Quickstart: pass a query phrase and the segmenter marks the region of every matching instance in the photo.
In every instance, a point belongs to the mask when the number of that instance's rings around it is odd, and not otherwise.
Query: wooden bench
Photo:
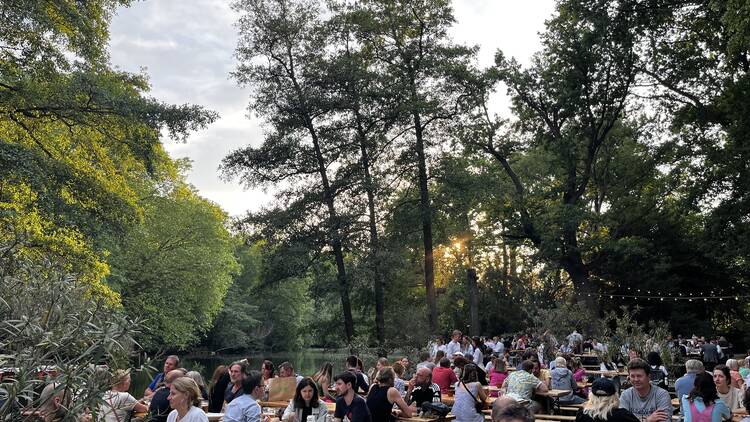
[[[574,416],[557,415],[541,414],[535,414],[534,416],[536,420],[553,421],[575,421],[576,417]]]

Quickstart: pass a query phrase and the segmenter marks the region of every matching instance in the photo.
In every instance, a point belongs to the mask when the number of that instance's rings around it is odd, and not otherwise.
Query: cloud
[[[165,149],[175,158],[188,157],[194,164],[188,179],[204,197],[216,202],[232,215],[241,215],[247,210],[257,210],[270,201],[271,196],[260,191],[246,191],[236,182],[226,182],[219,178],[218,167],[222,158],[231,151],[249,144],[258,145],[263,137],[258,117],[248,118],[246,109],[250,90],[239,88],[229,75],[236,65],[233,55],[237,39],[237,32],[234,25],[239,16],[230,7],[228,2],[216,0],[150,0],[119,9],[112,22],[110,48],[112,64],[124,70],[136,72],[145,67],[152,86],[151,95],[165,102],[199,104],[220,113],[221,118],[207,129],[194,134],[185,144],[165,141]],[[544,21],[553,12],[554,0],[531,0],[524,2],[505,0],[456,0],[454,5],[457,24],[451,33],[456,42],[480,46],[479,61],[482,66],[492,65],[497,48],[525,63],[540,46],[537,33],[543,30]],[[492,102],[496,111],[508,116],[508,99],[499,94]]]

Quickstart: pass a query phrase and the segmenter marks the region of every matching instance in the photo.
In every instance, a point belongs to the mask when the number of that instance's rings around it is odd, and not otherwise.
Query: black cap
[[[607,378],[602,377],[595,380],[592,385],[591,390],[592,394],[596,396],[610,396],[616,394],[616,389],[614,384],[611,380]]]

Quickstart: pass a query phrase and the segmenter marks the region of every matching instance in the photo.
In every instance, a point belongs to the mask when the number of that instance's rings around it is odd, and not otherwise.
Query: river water
[[[305,376],[311,376],[326,362],[332,362],[334,369],[334,375],[343,370],[347,354],[343,352],[328,352],[318,349],[310,349],[292,352],[284,352],[250,355],[223,355],[207,357],[181,357],[180,366],[190,370],[195,370],[201,373],[208,387],[214,370],[220,365],[228,365],[235,361],[246,358],[250,361],[250,369],[260,370],[261,362],[267,359],[272,361],[277,366],[285,361],[289,361],[293,366],[297,374]],[[137,398],[142,397],[143,393],[148,386],[154,373],[149,374],[145,371],[131,371],[131,381],[130,393]],[[154,367],[162,371],[164,359],[152,362]],[[365,368],[373,367],[375,358],[364,360]]]

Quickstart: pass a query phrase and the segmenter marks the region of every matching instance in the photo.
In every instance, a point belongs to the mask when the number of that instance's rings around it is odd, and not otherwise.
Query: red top
[[[446,368],[437,366],[433,369],[432,376],[432,381],[440,387],[441,391],[446,391],[451,386],[458,382],[458,379],[454,372],[451,368]]]

